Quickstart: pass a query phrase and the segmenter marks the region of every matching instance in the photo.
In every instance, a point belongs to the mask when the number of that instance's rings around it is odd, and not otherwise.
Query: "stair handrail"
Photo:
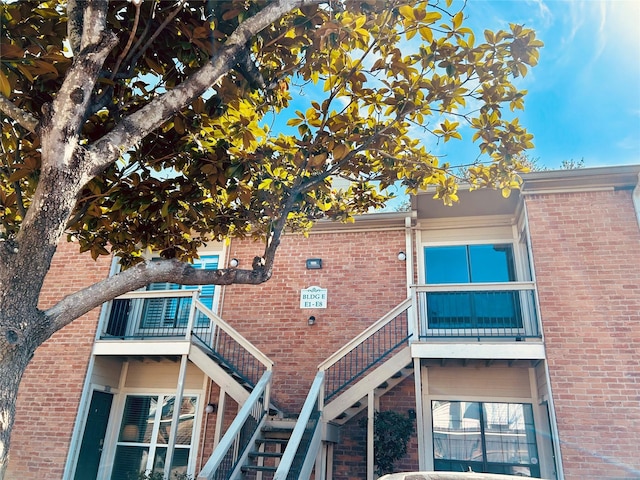
[[[274,362],[230,325],[208,308],[197,298],[195,301],[196,308],[205,315],[218,327],[230,336],[234,340],[254,356],[259,361],[265,366],[268,371],[273,369]]]
[[[409,343],[413,333],[411,327],[413,315],[411,313],[412,299],[410,296],[341,348],[318,366],[318,371],[326,371],[324,401],[328,400],[346,387],[374,366],[384,360],[403,343]],[[391,325],[398,320],[401,327],[405,332],[401,335],[394,333],[398,325]],[[383,331],[389,325],[391,329],[391,337]],[[382,341],[376,342],[376,336],[382,334]],[[367,345],[369,341],[373,347],[372,351]],[[393,339],[393,343],[388,343],[389,339]],[[379,349],[383,345],[387,350]],[[404,313],[406,319],[401,318]]]
[[[266,370],[260,379],[247,400],[242,407],[197,477],[198,480],[211,480],[219,477],[215,476],[227,456],[231,453],[233,461],[228,473],[224,478],[231,478],[230,474],[239,466],[240,461],[244,458],[247,448],[262,426],[262,421],[265,417],[269,408],[269,387],[272,374],[272,370]],[[244,435],[244,445],[239,444],[243,426],[252,420],[257,421],[250,435]],[[260,418],[256,419],[252,413],[259,413]]]
[[[412,303],[411,298],[407,298],[401,303],[377,321],[351,340],[329,357],[319,364],[317,368],[322,371],[327,370],[333,365],[343,358],[357,346],[373,335],[390,322],[402,312],[410,307]]]
[[[320,436],[321,426],[320,417],[322,408],[323,394],[324,371],[320,371],[316,376],[311,386],[308,394],[278,467],[274,475],[273,480],[286,480],[289,474],[298,453],[304,454],[304,462],[301,471],[296,473],[296,479],[309,478],[320,444]],[[303,437],[310,422],[315,422],[311,439],[306,445],[302,444]],[[301,448],[306,449],[305,453]]]

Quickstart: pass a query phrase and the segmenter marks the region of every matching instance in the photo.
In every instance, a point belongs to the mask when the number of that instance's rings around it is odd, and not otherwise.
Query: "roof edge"
[[[610,188],[633,187],[637,186],[639,181],[640,165],[625,165],[621,166],[595,167],[566,170],[539,171],[522,174],[523,184],[520,189],[524,194],[540,193],[549,191],[560,192],[570,192]]]
[[[326,219],[321,219],[314,223],[310,233],[318,233],[331,231],[346,230],[394,229],[398,229],[405,228],[405,218],[413,216],[411,211],[401,212],[383,212],[371,213],[354,216],[354,222],[344,222]]]

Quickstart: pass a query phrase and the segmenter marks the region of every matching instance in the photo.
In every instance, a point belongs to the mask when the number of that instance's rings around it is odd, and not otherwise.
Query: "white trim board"
[[[411,354],[413,358],[458,359],[531,360],[545,359],[545,354],[544,345],[540,343],[517,342],[511,343],[432,343],[418,342],[411,344]]]

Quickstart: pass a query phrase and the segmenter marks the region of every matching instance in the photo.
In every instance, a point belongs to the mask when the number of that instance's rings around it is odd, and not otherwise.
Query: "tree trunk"
[[[50,336],[49,318],[37,307],[41,288],[57,245],[46,242],[46,230],[39,229],[37,236],[31,235],[23,243],[20,236],[15,240],[0,241],[0,295],[0,480],[4,479],[7,466],[11,433],[14,422],[18,389],[24,372],[36,349],[40,345]]]
[[[4,479],[7,468],[11,434],[15,418],[16,404],[19,386],[24,372],[36,348],[31,347],[19,341],[19,337],[11,326],[7,326],[6,318],[0,316],[0,437],[0,480]],[[11,319],[11,323],[15,323],[15,319]]]

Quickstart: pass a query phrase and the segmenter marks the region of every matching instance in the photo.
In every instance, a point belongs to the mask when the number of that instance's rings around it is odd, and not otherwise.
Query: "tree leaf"
[[[0,93],[6,97],[9,98],[11,95],[11,87],[8,79],[4,73],[4,72],[0,71]]]

